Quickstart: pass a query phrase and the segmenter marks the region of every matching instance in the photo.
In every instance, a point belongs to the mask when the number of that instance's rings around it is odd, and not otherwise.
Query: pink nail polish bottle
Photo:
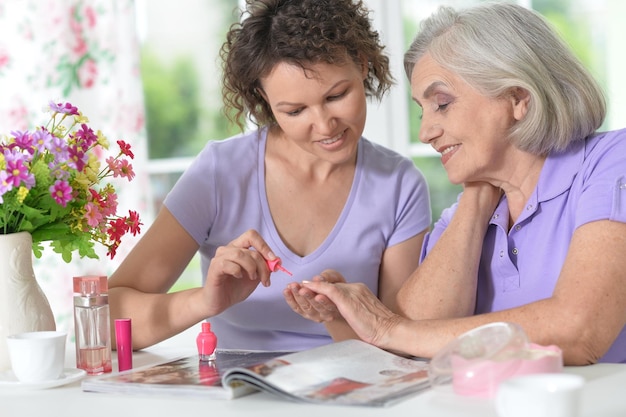
[[[206,321],[202,323],[202,331],[198,335],[196,339],[197,346],[199,358],[200,361],[205,362],[210,361],[214,361],[216,357],[215,355],[215,351],[217,343],[217,339],[216,335],[212,332],[211,327],[211,323]]]

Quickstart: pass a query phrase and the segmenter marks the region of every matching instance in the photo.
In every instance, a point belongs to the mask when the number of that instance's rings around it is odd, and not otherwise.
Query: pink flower
[[[74,137],[77,139],[77,144],[84,150],[89,149],[93,144],[97,142],[97,135],[93,131],[93,129],[89,128],[85,123],[81,124],[81,128],[77,130]]]
[[[106,159],[109,168],[113,174],[114,178],[115,177],[129,178],[129,181],[133,179],[135,175],[131,164],[126,160],[120,160],[116,158],[110,157]]]
[[[86,210],[85,217],[89,226],[94,227],[99,225],[103,218],[102,213],[100,213],[98,206],[92,202],[89,202],[85,207]]]
[[[77,107],[74,106],[69,103],[55,103],[52,101],[49,102],[49,107],[53,112],[65,114],[70,115],[78,115],[79,113]]]
[[[115,215],[118,206],[117,195],[115,192],[111,192],[106,195],[105,199],[100,204],[101,210],[105,216],[110,217]]]
[[[129,215],[127,219],[126,220],[129,230],[133,235],[134,236],[140,233],[140,227],[142,224],[140,221],[138,213],[135,211],[129,210]]]
[[[83,150],[83,149],[75,145],[69,147],[69,155],[68,164],[76,168],[79,172],[83,171],[84,167],[88,160],[88,156]]]
[[[134,173],[132,165],[126,160],[122,160],[120,166],[121,172],[120,176],[127,178],[130,181],[135,177],[135,173]]]
[[[15,158],[17,159],[6,159],[6,171],[7,173],[6,182],[10,184],[14,187],[18,187],[23,180],[25,184],[32,183],[32,181],[29,181],[29,176],[28,167],[24,165],[24,161],[21,159]]]
[[[11,133],[13,136],[15,145],[21,149],[25,150],[31,154],[34,153],[34,146],[32,137],[28,131],[23,132],[21,131],[12,131]]]
[[[61,180],[57,180],[49,189],[50,192],[55,201],[61,206],[66,207],[67,203],[72,199],[72,187],[65,181]]]
[[[121,153],[131,158],[132,159],[134,158],[134,154],[131,150],[131,146],[124,141],[122,140],[118,140],[117,143],[120,148]]]

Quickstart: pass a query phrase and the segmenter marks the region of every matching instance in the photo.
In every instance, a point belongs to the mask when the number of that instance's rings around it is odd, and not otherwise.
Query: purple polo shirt
[[[551,297],[567,254],[574,230],[585,223],[607,219],[618,222],[626,223],[626,129],[605,133],[600,133],[571,145],[568,151],[550,154],[542,170],[538,183],[523,212],[509,231],[508,226],[509,213],[507,199],[503,198],[494,212],[485,238],[479,270],[476,314],[503,310]],[[442,216],[426,239],[422,253],[422,260],[440,237],[457,208],[455,204],[443,212]],[[601,358],[600,362],[626,362],[626,326],[607,353]]]

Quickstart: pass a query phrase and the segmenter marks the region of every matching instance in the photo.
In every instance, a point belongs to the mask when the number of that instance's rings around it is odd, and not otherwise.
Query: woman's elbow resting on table
[[[570,366],[579,366],[595,364],[608,352],[618,335],[621,328],[615,332],[612,326],[608,326],[604,323],[596,321],[585,320],[584,318],[564,317],[563,319],[568,322],[561,324],[557,321],[553,327],[556,331],[544,341],[540,340],[536,341],[541,344],[553,344],[558,346],[563,352],[564,364]]]
[[[503,321],[516,323],[521,326],[527,335],[530,342],[545,346],[552,345],[559,347],[563,353],[564,364],[572,366],[587,365],[597,363],[611,348],[618,338],[625,324],[624,318],[617,317],[616,309],[611,307],[611,303],[606,303],[604,307],[596,305],[592,302],[582,303],[580,299],[574,299],[566,294],[561,293],[557,290],[556,294],[551,297],[524,305],[506,310],[474,316],[478,318],[482,317],[489,320],[479,320],[484,323],[491,321]]]

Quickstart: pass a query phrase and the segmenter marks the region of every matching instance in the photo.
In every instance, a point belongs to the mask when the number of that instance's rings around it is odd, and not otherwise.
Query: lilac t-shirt
[[[512,227],[508,229],[509,214],[507,200],[503,198],[492,216],[483,247],[479,270],[476,314],[503,310],[551,297],[566,257],[574,231],[582,225],[594,221],[607,219],[618,222],[626,223],[626,129],[612,132],[600,133],[571,145],[567,151],[549,155],[542,170],[538,183],[523,212]],[[444,211],[425,241],[422,253],[422,259],[439,238],[456,210],[457,204]],[[610,349],[602,358],[601,362],[626,362],[626,328],[624,328]]]
[[[411,160],[363,138],[359,141],[355,175],[348,199],[336,224],[324,242],[313,252],[303,257],[296,255],[285,246],[274,225],[266,197],[264,176],[265,162],[266,129],[262,129],[221,141],[210,141],[165,199],[164,204],[200,246],[203,280],[217,247],[224,245],[249,229],[257,230],[294,277],[278,272],[272,274],[272,285],[268,288],[259,286],[248,299],[231,307],[218,316],[211,318],[212,330],[218,335],[218,348],[274,350],[303,350],[331,342],[324,326],[305,319],[293,312],[284,300],[282,293],[288,282],[306,280],[328,268],[337,269],[349,281],[363,282],[376,294],[381,257],[385,249],[413,237],[430,226],[431,218],[429,192],[424,177]]]

